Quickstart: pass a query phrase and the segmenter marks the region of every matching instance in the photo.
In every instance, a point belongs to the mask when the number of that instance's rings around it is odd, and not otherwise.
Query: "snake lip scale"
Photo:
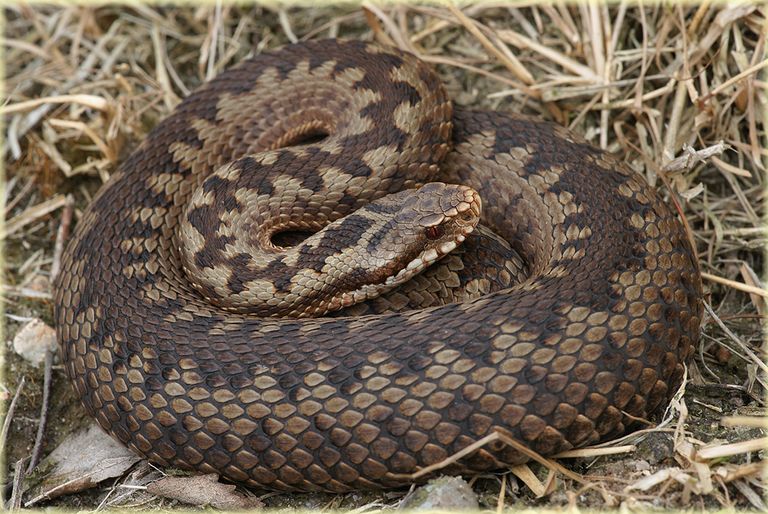
[[[434,71],[411,54],[357,41],[326,40],[293,45],[254,57],[223,73],[184,100],[117,169],[82,216],[65,251],[55,285],[54,317],[65,369],[85,409],[112,437],[159,465],[219,474],[250,486],[269,489],[344,491],[407,485],[412,473],[439,462],[498,429],[544,456],[618,436],[663,409],[683,379],[685,365],[698,341],[702,313],[701,282],[694,250],[680,221],[652,187],[616,158],[554,124],[512,114],[454,109]],[[390,259],[397,239],[375,224],[391,207],[364,207],[435,181],[471,187],[482,199],[481,225],[461,246],[474,245],[481,257],[449,255],[414,279],[421,289],[391,295],[405,309],[387,313],[314,318],[264,317],[221,307],[231,301],[248,303],[267,289],[290,301],[325,288],[326,271],[342,282],[371,271],[370,262]],[[479,473],[525,462],[528,457],[496,440],[441,471],[454,474]],[[280,226],[321,232],[281,254],[253,254],[254,230]],[[449,287],[464,280],[475,295],[458,302]],[[489,246],[500,247],[514,265],[497,266]],[[447,301],[423,309],[411,303],[442,295]],[[485,277],[495,269],[503,280],[494,287]],[[479,245],[469,240],[488,231],[496,233]]]

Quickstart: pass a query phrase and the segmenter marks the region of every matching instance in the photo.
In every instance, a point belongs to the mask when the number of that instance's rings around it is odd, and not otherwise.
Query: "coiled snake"
[[[55,319],[66,370],[87,411],[112,435],[143,456],[162,465],[222,474],[232,480],[266,488],[333,491],[402,485],[408,474],[440,461],[499,428],[544,456],[622,434],[634,418],[645,418],[664,407],[682,379],[684,365],[699,337],[701,284],[697,264],[682,225],[650,186],[614,158],[554,125],[507,114],[453,110],[435,74],[412,55],[358,42],[324,41],[295,45],[256,57],[224,73],[182,102],[116,171],[83,216],[66,251],[55,287]],[[528,270],[520,283],[462,302],[394,313],[307,319],[258,317],[212,301],[248,290],[250,282],[236,275],[257,268],[241,240],[267,222],[249,211],[255,202],[286,226],[299,228],[311,210],[314,231],[389,193],[436,180],[473,187],[483,200],[482,221],[516,249]],[[448,472],[477,472],[527,460],[518,451],[495,442],[458,461]],[[341,242],[335,250],[307,251],[266,271],[319,270],[349,243]],[[196,265],[213,285],[193,286],[183,263]],[[272,206],[273,197],[300,201],[298,207]],[[178,248],[190,245],[185,258]]]

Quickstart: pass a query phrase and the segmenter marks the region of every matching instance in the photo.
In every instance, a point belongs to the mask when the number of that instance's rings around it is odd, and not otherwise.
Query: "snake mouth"
[[[475,224],[460,225],[460,231],[453,240],[447,241],[439,245],[421,252],[396,274],[388,277],[384,282],[375,284],[367,284],[354,291],[344,293],[329,302],[329,311],[349,307],[366,300],[370,300],[395,287],[406,282],[429,267],[452,251],[460,244],[474,231]]]
[[[420,273],[452,251],[460,244],[463,243],[467,236],[472,233],[475,227],[474,225],[465,225],[461,227],[461,233],[457,234],[454,240],[444,242],[439,245],[422,252],[395,275],[389,276],[385,281],[383,285],[389,287],[403,283]]]

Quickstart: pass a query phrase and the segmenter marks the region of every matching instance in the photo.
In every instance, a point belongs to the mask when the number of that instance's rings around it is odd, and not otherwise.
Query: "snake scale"
[[[436,75],[413,55],[360,42],[332,40],[299,44],[254,57],[225,72],[185,99],[114,173],[81,218],[64,255],[55,286],[55,321],[66,370],[87,412],[113,436],[139,454],[163,466],[218,473],[231,480],[269,489],[342,491],[404,485],[412,472],[439,462],[498,429],[544,456],[614,437],[663,408],[684,377],[684,365],[698,340],[701,312],[701,282],[694,254],[681,222],[651,187],[617,159],[553,124],[509,114],[453,109]],[[300,319],[261,317],[216,306],[192,285],[182,263],[180,225],[195,224],[193,255],[200,254],[210,238],[219,238],[220,249],[198,263],[223,275],[218,292],[246,288],[235,276],[239,268],[249,269],[235,239],[249,234],[221,219],[279,195],[305,202],[302,208],[278,208],[276,216],[294,220],[305,207],[321,218],[311,233],[390,193],[435,181],[469,186],[482,197],[481,222],[507,241],[525,263],[526,275],[520,282],[462,302],[390,313]],[[449,473],[477,473],[527,461],[526,456],[496,440],[444,469]],[[197,226],[189,206],[196,191],[210,218]]]

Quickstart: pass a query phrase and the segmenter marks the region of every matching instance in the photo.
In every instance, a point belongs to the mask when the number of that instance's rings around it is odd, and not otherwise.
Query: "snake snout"
[[[471,188],[466,186],[459,186],[459,191],[464,197],[457,207],[457,214],[454,218],[454,222],[460,227],[468,227],[470,233],[479,222],[482,209],[482,203],[481,198],[478,192]]]

